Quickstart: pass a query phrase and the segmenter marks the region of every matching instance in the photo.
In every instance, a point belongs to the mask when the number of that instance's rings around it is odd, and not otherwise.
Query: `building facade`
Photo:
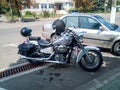
[[[44,10],[46,10],[52,13],[53,12],[57,13],[58,14],[66,14],[69,9],[72,8],[73,8],[72,0],[32,0],[32,6],[29,8],[25,8],[24,12],[26,9],[26,11],[29,10],[33,12],[35,12],[39,13],[43,11]]]

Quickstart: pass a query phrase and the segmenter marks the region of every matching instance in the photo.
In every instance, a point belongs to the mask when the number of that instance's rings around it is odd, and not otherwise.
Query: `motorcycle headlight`
[[[83,42],[83,32],[82,34],[81,32],[77,34],[79,38],[79,41],[82,42]]]

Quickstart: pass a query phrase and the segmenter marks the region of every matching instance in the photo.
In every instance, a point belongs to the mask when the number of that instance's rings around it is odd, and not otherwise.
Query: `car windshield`
[[[95,16],[95,18],[96,18],[108,28],[113,31],[117,29],[119,27],[117,25],[111,24],[106,21],[101,17],[99,16]]]

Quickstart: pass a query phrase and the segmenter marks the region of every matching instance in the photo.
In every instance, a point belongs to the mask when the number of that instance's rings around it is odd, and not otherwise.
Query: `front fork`
[[[96,50],[99,51],[99,48],[92,46],[85,46],[84,48],[80,50],[77,56],[77,58],[76,63],[77,63],[81,60],[84,55],[86,55],[88,59],[88,62],[92,62],[92,61],[88,54],[88,51],[92,50]]]

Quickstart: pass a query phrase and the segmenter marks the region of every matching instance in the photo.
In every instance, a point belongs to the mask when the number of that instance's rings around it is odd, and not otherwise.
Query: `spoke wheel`
[[[91,71],[97,71],[101,66],[103,61],[102,56],[102,54],[98,51],[88,51],[88,55],[91,60],[88,60],[88,58],[85,54],[83,57],[80,61],[79,64],[84,70]]]

